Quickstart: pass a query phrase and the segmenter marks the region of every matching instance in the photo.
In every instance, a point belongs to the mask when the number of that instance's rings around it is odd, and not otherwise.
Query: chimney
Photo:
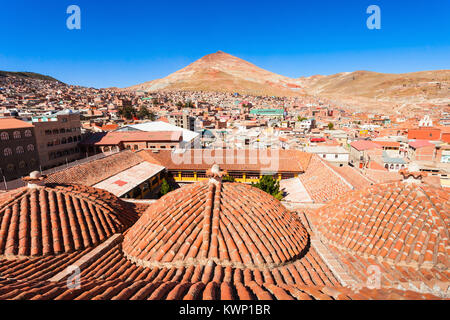
[[[40,175],[42,174],[38,171],[35,171],[31,172],[29,177],[26,177],[22,179],[23,181],[28,183],[27,187],[30,189],[34,189],[44,185],[44,180],[45,180],[47,176],[45,175]]]

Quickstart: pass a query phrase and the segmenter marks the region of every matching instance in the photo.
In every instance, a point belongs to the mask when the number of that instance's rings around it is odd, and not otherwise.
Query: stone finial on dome
[[[223,176],[227,175],[227,172],[225,171],[221,171],[219,165],[215,164],[206,172],[207,175],[210,179],[210,183],[214,183],[216,184],[222,182],[222,180]]]
[[[23,181],[28,183],[28,188],[37,188],[38,186],[42,186],[43,181],[48,177],[46,175],[42,175],[39,171],[34,171],[32,172],[31,172],[29,177],[26,177],[22,179]]]

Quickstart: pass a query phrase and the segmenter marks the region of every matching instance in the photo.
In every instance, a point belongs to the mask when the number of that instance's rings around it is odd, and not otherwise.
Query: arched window
[[[19,154],[23,154],[24,152],[24,148],[22,146],[18,146],[16,149],[16,153]]]
[[[1,140],[9,140],[9,134],[6,132],[2,132],[0,136],[1,136]]]
[[[14,131],[13,135],[14,139],[20,139],[21,138],[21,134],[20,131]]]
[[[68,143],[72,143],[73,142],[73,138],[71,137],[70,136],[67,140]]]
[[[7,166],[7,170],[11,172],[15,170],[15,168],[14,164],[8,164]]]
[[[25,137],[30,138],[28,137],[32,137],[32,133],[31,130],[26,130],[25,133]]]
[[[30,167],[33,168],[36,166],[37,161],[33,158],[31,158],[30,161]]]
[[[29,144],[27,147],[27,151],[32,152],[36,149],[35,148],[33,144]]]
[[[5,148],[4,151],[4,156],[11,156],[12,154],[12,149],[10,148]]]
[[[60,133],[63,134],[61,133],[66,133],[66,131],[63,127],[61,130],[60,128]]]
[[[67,139],[66,138],[62,138],[61,143],[62,144],[66,144],[67,143]]]
[[[24,169],[26,166],[26,162],[24,161],[20,161],[19,163],[19,167],[20,169]]]

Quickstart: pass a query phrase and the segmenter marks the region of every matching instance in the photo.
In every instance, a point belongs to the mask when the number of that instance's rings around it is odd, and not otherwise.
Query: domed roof
[[[349,193],[344,200],[336,200],[316,211],[317,231],[322,237],[341,249],[367,257],[373,257],[380,260],[407,266],[430,266],[443,267],[448,266],[448,257],[450,253],[448,228],[450,221],[449,217],[450,209],[449,194],[443,190],[429,187],[423,184],[418,185],[399,182],[392,184],[375,185],[364,191]]]
[[[44,186],[31,185],[5,194],[0,197],[0,255],[13,256],[37,256],[54,255],[95,246],[115,233],[122,232],[137,220],[137,216],[128,205],[113,195],[103,190],[77,185],[48,185]]]
[[[145,267],[153,267],[199,265],[206,265],[213,262],[223,266],[253,268],[276,267],[303,256],[309,244],[309,235],[297,217],[289,212],[280,202],[263,191],[247,185],[235,183],[215,183],[206,181],[183,187],[168,194],[152,205],[133,227],[126,233],[123,244],[123,251],[127,258]]]

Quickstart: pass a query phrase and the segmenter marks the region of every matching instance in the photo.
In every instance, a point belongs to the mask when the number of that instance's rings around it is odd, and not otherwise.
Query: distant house
[[[435,128],[429,128],[423,127],[425,128],[415,129],[410,129],[408,132],[408,139],[413,140],[420,140],[437,141],[441,139],[441,129]]]
[[[362,140],[353,141],[350,145],[350,163],[356,167],[363,168],[366,163],[377,158],[381,159],[383,150],[382,146],[372,141]]]
[[[305,150],[306,152],[316,154],[322,159],[327,161],[334,165],[339,166],[343,166],[348,164],[349,160],[349,153],[350,152],[339,146],[315,146],[313,147],[306,147]]]
[[[417,141],[412,141],[409,143],[408,154],[408,159],[412,160],[412,161],[416,160],[421,161],[432,161],[434,160],[435,152],[435,145],[430,142],[426,140],[415,140]]]

